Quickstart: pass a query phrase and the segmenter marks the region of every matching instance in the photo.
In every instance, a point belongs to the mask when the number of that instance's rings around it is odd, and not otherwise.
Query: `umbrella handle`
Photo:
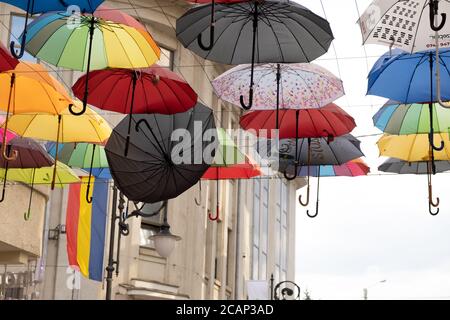
[[[32,7],[31,9],[32,2],[34,6],[34,0],[28,0],[26,13],[24,25],[24,30],[22,34],[21,45],[19,53],[16,53],[16,45],[15,41],[11,41],[10,44],[10,49],[11,55],[17,59],[21,59],[24,56],[25,50],[26,41],[28,29],[28,22]]]
[[[75,116],[79,116],[85,113],[85,112],[87,108],[87,103],[85,100],[83,103],[83,107],[81,111],[75,111],[74,106],[75,108],[74,104],[70,104],[69,106],[69,110],[71,114]]]
[[[288,175],[287,170],[287,168],[283,173],[286,180],[291,181],[295,180],[297,177],[298,165],[299,164],[295,163],[295,168],[294,175],[290,176]]]
[[[433,216],[435,216],[439,214],[440,209],[438,207],[435,212],[433,212],[433,208],[431,204],[429,204],[429,213]]]
[[[319,210],[319,200],[317,200],[316,203],[316,209],[315,214],[310,214],[308,209],[306,212],[307,216],[310,218],[316,218],[318,216]]]
[[[446,20],[447,16],[446,13],[441,13],[441,16],[442,20],[440,24],[436,26],[436,22],[435,19],[439,14],[439,1],[437,0],[430,0],[429,6],[430,16],[430,26],[432,30],[437,32],[443,29],[444,25],[446,24]]]
[[[216,207],[216,216],[213,216],[210,210],[208,210],[208,217],[210,221],[218,221],[220,217],[219,215],[220,211],[218,210],[220,210],[218,204]]]
[[[202,37],[201,33],[197,38],[198,44],[200,48],[204,51],[209,51],[214,47],[215,29],[215,0],[212,0],[211,7],[211,15],[210,34],[210,41],[209,45],[204,45]]]
[[[13,155],[11,157],[9,156],[8,155],[5,147],[2,147],[3,150],[2,153],[3,158],[7,161],[12,161],[16,160],[18,156],[18,152],[17,150],[13,150]]]
[[[300,204],[304,207],[305,207],[309,205],[310,197],[310,190],[309,177],[308,175],[307,187],[306,202],[303,202],[302,199],[302,195],[300,195],[298,199]]]
[[[431,143],[432,148],[436,151],[442,151],[444,149],[445,145],[444,141],[441,141],[440,147],[439,145],[438,147],[434,144],[434,140],[432,144]]]
[[[240,96],[240,101],[241,107],[245,110],[250,110],[252,108],[253,104],[253,100],[254,92],[253,88],[250,88],[249,91],[249,101],[248,105],[246,104],[244,99],[245,99],[243,95]]]

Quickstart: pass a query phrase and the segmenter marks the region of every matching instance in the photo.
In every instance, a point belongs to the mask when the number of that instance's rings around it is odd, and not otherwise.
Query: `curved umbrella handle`
[[[3,158],[7,161],[12,161],[16,160],[18,156],[18,152],[17,150],[13,150],[13,155],[11,156],[8,155],[6,150],[7,149],[3,147],[4,145],[3,143],[2,150],[3,148],[2,153]],[[6,137],[6,134],[5,135]]]
[[[317,201],[316,204],[316,210],[314,215],[310,214],[308,209],[306,212],[307,216],[310,218],[316,218],[318,216],[319,210],[319,201]]]
[[[28,208],[27,212],[24,213],[24,219],[25,221],[29,221],[31,217],[31,210],[29,209]]]
[[[436,208],[436,211],[433,212],[433,207],[431,203],[429,205],[429,213],[433,216],[435,216],[439,214],[440,210],[439,208]]]
[[[298,166],[297,161],[294,166],[295,170],[293,175],[291,176],[288,175],[287,169],[285,170],[283,174],[286,180],[291,181],[295,180],[297,177]]]
[[[304,207],[305,207],[309,205],[310,197],[310,192],[309,177],[308,178],[308,182],[306,198],[306,202],[303,202],[302,199],[302,195],[300,195],[298,199],[300,204]]]
[[[216,207],[216,214],[214,217],[209,209],[208,211],[208,217],[210,221],[218,221],[220,216],[219,217],[220,211],[218,204]]]
[[[436,146],[434,142],[434,139],[431,139],[430,144],[433,149],[433,150],[438,151],[442,151],[444,149],[445,145],[444,141],[441,140],[440,146]]]
[[[197,37],[197,41],[200,48],[205,51],[209,51],[214,47],[215,29],[215,0],[212,0],[211,5],[211,14],[210,33],[210,41],[209,45],[204,45],[202,37],[202,33]]]
[[[21,45],[19,53],[16,53],[16,45],[15,41],[11,41],[10,44],[10,49],[11,55],[17,59],[21,59],[24,56],[25,50],[26,41],[28,29],[28,22],[32,9],[31,5],[33,4],[34,6],[34,0],[28,0],[26,12],[24,25],[24,29],[22,34]]]
[[[429,4],[430,18],[430,27],[433,31],[437,32],[441,30],[442,30],[446,23],[446,19],[447,17],[446,13],[441,13],[441,16],[442,20],[440,24],[436,26],[435,22],[436,23],[435,19],[439,14],[439,1],[437,0],[430,0]]]
[[[70,104],[69,107],[69,111],[72,115],[77,116],[83,115],[86,112],[87,108],[87,103],[85,100],[83,103],[83,107],[81,111],[75,111],[74,108],[75,107],[74,104]]]
[[[250,88],[249,91],[249,101],[248,106],[245,102],[245,99],[243,95],[240,96],[240,103],[242,108],[246,110],[250,110],[252,108],[253,104],[254,91],[253,88]]]

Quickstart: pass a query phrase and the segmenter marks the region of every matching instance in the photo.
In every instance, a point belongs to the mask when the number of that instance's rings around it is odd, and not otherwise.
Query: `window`
[[[20,44],[19,39],[22,34],[24,28],[25,22],[25,17],[21,15],[15,14],[11,14],[10,25],[10,31],[11,29],[10,36],[8,46],[9,48],[9,42],[14,41],[16,46],[16,50],[20,50]],[[26,52],[25,53],[22,59],[23,60],[24,60],[36,63],[38,60]],[[29,18],[29,23],[34,19],[30,18]]]
[[[174,64],[174,51],[161,47],[161,54],[160,59],[157,63],[159,66],[167,68],[171,70],[173,70]]]
[[[265,280],[267,275],[267,263],[268,241],[268,217],[269,213],[268,209],[269,193],[269,180],[260,180],[256,179],[254,183],[253,218],[253,236],[252,259],[252,280]]]
[[[140,246],[144,246],[154,248],[154,244],[152,240],[149,239],[149,237],[158,233],[163,222],[164,208],[159,211],[159,213],[151,217],[142,217],[141,223],[140,236]],[[154,213],[161,207],[161,203],[157,204],[146,204],[142,207],[141,212],[149,214]]]

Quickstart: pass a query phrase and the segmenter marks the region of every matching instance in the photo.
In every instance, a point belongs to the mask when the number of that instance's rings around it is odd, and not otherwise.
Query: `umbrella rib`
[[[237,40],[234,46],[233,51],[231,55],[231,59],[229,60],[230,64],[234,59],[234,57],[236,53],[238,43],[241,35],[245,26],[251,21],[250,17],[247,17],[238,19],[244,21],[239,31],[238,35],[236,39]],[[235,23],[242,22],[235,19],[225,28],[224,28],[223,32],[219,35],[214,43],[215,45],[218,41],[227,30],[232,25]]]

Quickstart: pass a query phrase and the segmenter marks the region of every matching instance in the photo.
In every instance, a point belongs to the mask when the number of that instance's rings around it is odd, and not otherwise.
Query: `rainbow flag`
[[[86,200],[87,182],[89,178],[82,178],[82,184],[74,184],[70,186],[67,212],[66,219],[67,245],[67,252],[70,266],[80,271],[82,275],[92,280],[99,281],[103,281],[103,271],[104,267],[103,263],[105,242],[106,225],[108,205],[108,180],[96,179],[91,186],[90,192],[93,200],[90,205]]]

